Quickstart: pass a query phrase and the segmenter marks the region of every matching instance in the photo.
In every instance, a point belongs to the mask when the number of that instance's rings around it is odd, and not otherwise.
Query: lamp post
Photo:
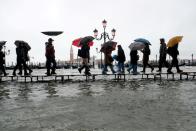
[[[109,40],[113,40],[115,36],[116,30],[114,29],[111,30],[112,36],[112,38],[110,38],[108,33],[106,31],[107,21],[105,20],[103,20],[102,23],[104,31],[103,34],[102,32],[100,38],[98,38],[98,30],[96,29],[94,29],[93,33],[94,31],[94,36],[96,40],[102,40],[103,37],[104,43],[105,43],[107,39]],[[102,56],[102,51],[101,54],[101,69],[103,67]],[[101,48],[102,46],[104,44],[101,44]]]
[[[156,65],[157,63],[157,53],[156,55]]]
[[[192,57],[192,67],[193,65],[193,54],[191,55]]]

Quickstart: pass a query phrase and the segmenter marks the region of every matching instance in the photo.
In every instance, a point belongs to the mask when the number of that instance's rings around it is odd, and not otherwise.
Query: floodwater
[[[57,83],[53,82],[43,83],[24,83],[6,82],[0,83],[0,131],[196,131],[196,80],[186,81],[170,81],[132,80],[124,82],[105,81],[85,82],[75,82]]]

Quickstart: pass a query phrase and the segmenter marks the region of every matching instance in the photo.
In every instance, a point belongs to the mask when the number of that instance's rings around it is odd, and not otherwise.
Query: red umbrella
[[[82,45],[81,46],[80,41],[84,38],[77,38],[79,39],[75,39],[72,43],[72,45],[76,46],[77,47],[81,47]],[[93,44],[93,41],[92,41],[88,42],[88,44],[89,46],[93,46],[94,42]]]

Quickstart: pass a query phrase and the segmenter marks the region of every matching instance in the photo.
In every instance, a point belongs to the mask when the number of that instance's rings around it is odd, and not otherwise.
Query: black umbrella
[[[111,51],[115,50],[117,43],[118,42],[111,41],[107,41],[109,42],[105,42],[102,46],[100,51],[103,52],[105,52],[107,50],[113,50]]]
[[[47,31],[43,32],[40,32],[48,36],[55,36],[59,35],[63,33],[63,31]]]
[[[94,39],[95,38],[91,36],[88,36],[81,38],[79,46],[80,44],[81,46],[85,44],[89,44],[88,43],[93,41]]]
[[[22,45],[26,46],[26,47],[29,51],[31,49],[30,45],[26,42],[22,40],[16,40],[14,44],[17,46],[19,46],[19,44],[24,44]]]
[[[4,46],[7,41],[0,41],[0,46]]]

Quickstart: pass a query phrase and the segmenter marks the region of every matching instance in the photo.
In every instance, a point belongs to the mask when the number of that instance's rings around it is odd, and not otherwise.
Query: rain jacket
[[[124,52],[125,51],[121,48],[118,48],[118,61],[123,63],[124,61],[125,63],[126,58]]]
[[[51,44],[47,44],[46,47],[46,53],[45,54],[46,58],[55,58],[55,53],[54,46]]]
[[[90,52],[89,54],[90,48],[88,45],[89,44],[84,44],[81,48],[81,57],[84,58],[88,58],[89,60],[90,56]]]
[[[149,59],[149,56],[151,53],[150,49],[147,45],[142,52],[143,52],[143,63],[148,63]]]
[[[104,61],[105,59],[105,64],[111,65],[113,61],[113,59],[111,55],[112,54],[112,50],[109,48],[105,50],[107,51],[104,52],[105,57]]]
[[[0,64],[5,64],[5,54],[2,52],[4,51],[0,51]]]
[[[160,51],[159,49],[160,57],[166,57],[167,52],[167,48],[165,43],[162,43],[160,46]]]
[[[177,43],[175,46],[171,47],[168,48],[167,52],[170,56],[175,57],[177,57],[178,54],[179,56],[178,45]]]
[[[139,59],[139,55],[136,54],[138,53],[137,50],[134,50],[130,52],[131,62],[131,64],[137,64],[137,62]]]

